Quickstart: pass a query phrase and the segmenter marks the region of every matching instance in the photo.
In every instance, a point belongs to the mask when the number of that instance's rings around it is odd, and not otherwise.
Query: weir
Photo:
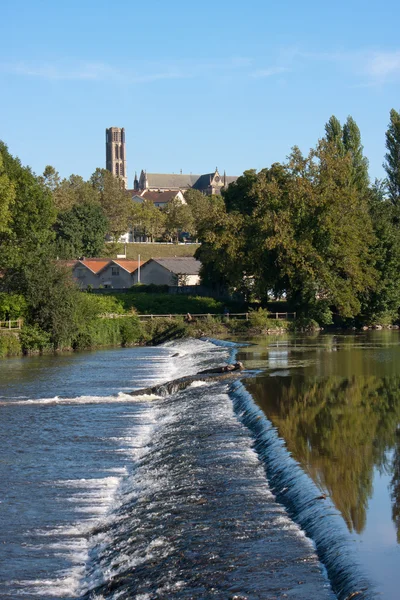
[[[252,447],[253,441],[249,431],[235,416],[225,381],[196,382],[186,389],[165,398],[153,401],[156,423],[151,442],[139,462],[136,471],[125,482],[118,506],[102,529],[94,536],[88,580],[93,583],[82,598],[179,598],[203,600],[207,598],[262,598],[331,599],[335,598],[312,543],[289,517],[283,506],[277,502],[268,485],[262,465]]]
[[[151,444],[139,465],[136,473],[126,485],[114,522],[99,532],[100,539],[93,545],[94,560],[90,579],[97,583],[81,598],[87,600],[100,593],[107,598],[130,598],[134,594],[141,598],[295,598],[299,599],[326,598],[372,600],[375,596],[374,590],[358,565],[341,515],[291,457],[271,424],[238,379],[252,373],[228,372],[220,366],[143,390],[137,390],[131,395],[156,394],[164,399],[153,401],[158,417]],[[236,345],[227,343],[231,364],[235,359]],[[214,341],[222,349],[224,342]]]

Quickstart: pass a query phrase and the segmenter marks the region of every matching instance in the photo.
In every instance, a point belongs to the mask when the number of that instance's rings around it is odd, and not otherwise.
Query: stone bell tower
[[[115,176],[123,180],[125,188],[127,188],[128,180],[127,174],[126,159],[125,132],[124,128],[112,127],[106,129],[106,169],[110,171]]]

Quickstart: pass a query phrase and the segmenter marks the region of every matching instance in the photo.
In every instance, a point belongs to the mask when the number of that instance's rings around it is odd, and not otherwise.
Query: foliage
[[[104,244],[104,240],[108,227],[108,221],[104,214],[103,210],[99,205],[88,202],[74,205],[70,210],[59,213],[56,226],[57,236],[57,255],[61,258],[69,258],[81,256],[90,257],[96,257],[101,251]]]
[[[11,218],[11,207],[15,200],[15,186],[6,173],[3,164],[2,154],[0,152],[0,233],[9,232],[9,222]]]
[[[185,192],[184,196],[188,206],[190,208],[193,219],[192,235],[196,238],[200,238],[203,232],[209,228],[209,224],[212,223],[220,211],[224,209],[224,203],[221,196],[207,196],[196,190],[190,189]]]
[[[20,355],[22,350],[20,342],[17,336],[13,334],[5,333],[0,333],[0,358],[2,358]]]
[[[365,290],[374,288],[374,273],[369,247],[373,239],[372,226],[366,199],[352,182],[353,165],[350,154],[339,154],[336,144],[322,141],[306,158],[295,147],[286,165],[275,164],[259,173],[248,171],[226,190],[225,197],[227,211],[221,214],[205,237],[197,256],[203,263],[202,276],[206,283],[222,282],[232,290],[243,290],[248,297],[252,294],[264,301],[272,294],[279,297],[285,295],[299,314],[313,311],[326,322],[331,320],[331,305],[343,317],[359,314],[361,307],[359,295]]]
[[[36,352],[40,352],[40,353],[44,350],[50,350],[52,346],[50,338],[50,334],[44,331],[37,325],[24,325],[21,331],[20,336],[20,341],[23,353],[26,354]]]
[[[383,165],[387,174],[387,184],[389,199],[395,205],[400,205],[400,113],[392,109],[390,112],[390,122],[386,134],[386,144],[387,152],[385,156],[385,161]]]
[[[0,231],[0,242],[2,249],[0,257],[0,269],[13,268],[18,269],[25,259],[40,248],[42,250],[50,245],[54,238],[53,224],[56,216],[50,192],[42,185],[28,167],[23,167],[17,158],[12,157],[4,143],[0,141],[0,154],[3,166],[2,175],[7,177],[13,188],[15,195],[14,201],[9,203],[10,226],[6,231],[3,223],[2,231]]]
[[[249,312],[249,327],[255,332],[259,332],[261,333],[268,330],[285,329],[287,328],[287,321],[275,319],[272,319],[269,315],[269,311],[266,309],[260,308],[257,310]]]
[[[135,316],[127,318],[120,318],[120,330],[121,342],[122,346],[128,346],[134,344],[138,342],[142,339],[143,335],[140,320]]]
[[[154,203],[148,200],[143,200],[143,202],[132,202],[131,211],[132,226],[135,230],[136,234],[145,236],[152,241],[156,238],[161,237],[165,231],[166,215],[165,211],[154,205]]]
[[[132,206],[132,201],[126,192],[122,180],[116,177],[110,172],[104,169],[97,168],[91,178],[91,183],[94,189],[98,194],[98,200],[108,220],[108,233],[114,240],[118,240],[120,236],[128,230]]]
[[[27,304],[25,298],[20,294],[15,294],[3,292],[0,292],[0,320],[12,320],[22,318],[26,316],[27,312]]]
[[[141,261],[146,261],[152,258],[163,258],[180,256],[193,256],[199,246],[196,244],[183,244],[161,243],[131,243],[126,245],[127,254],[127,258],[137,260],[139,254]],[[116,258],[116,255],[124,252],[124,244],[107,243],[103,251],[99,256],[103,256]]]
[[[181,314],[186,315],[187,313],[196,314],[222,314],[226,305],[233,312],[240,312],[244,306],[233,302],[220,301],[213,298],[196,296],[155,293],[149,293],[145,294],[132,291],[125,293],[121,293],[110,291],[110,296],[116,298],[118,302],[122,305],[125,311],[136,309],[138,313],[145,314]]]
[[[194,231],[194,222],[191,210],[187,204],[184,204],[177,198],[170,201],[165,209],[166,221],[165,220],[166,236],[172,241],[178,241],[180,233],[184,232],[191,233]]]

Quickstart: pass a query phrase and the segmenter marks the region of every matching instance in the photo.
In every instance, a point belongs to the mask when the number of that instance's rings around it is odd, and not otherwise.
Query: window
[[[112,267],[112,276],[119,276],[119,267]]]
[[[120,164],[116,163],[115,168],[115,173],[118,177],[119,175],[119,165]]]
[[[120,165],[120,176],[123,177],[124,177],[124,168],[122,162]]]
[[[115,146],[115,158],[118,159],[119,157],[119,151],[118,153],[119,147],[117,146]]]

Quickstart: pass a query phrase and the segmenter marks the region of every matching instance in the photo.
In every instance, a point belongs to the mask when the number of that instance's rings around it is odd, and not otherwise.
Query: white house
[[[200,284],[199,272],[201,263],[193,257],[176,257],[172,258],[156,258],[148,260],[141,268],[140,283],[145,284],[150,284],[174,286],[191,285],[191,286]]]

